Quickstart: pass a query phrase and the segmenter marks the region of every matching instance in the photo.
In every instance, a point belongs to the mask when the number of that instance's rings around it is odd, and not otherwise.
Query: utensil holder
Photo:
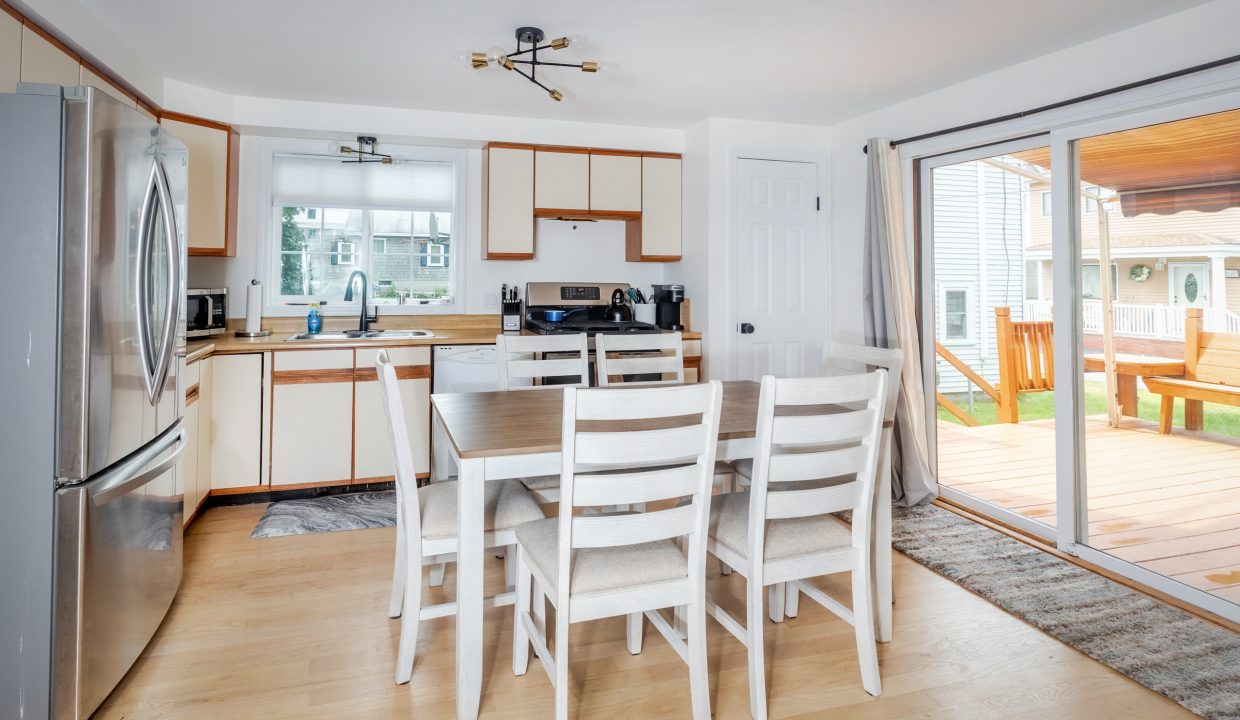
[[[654,324],[656,319],[656,305],[651,302],[646,304],[637,304],[633,305],[634,320],[638,322]]]

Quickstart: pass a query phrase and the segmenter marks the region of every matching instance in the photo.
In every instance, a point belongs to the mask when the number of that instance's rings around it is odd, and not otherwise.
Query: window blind
[[[272,161],[272,199],[275,206],[328,207],[359,209],[448,212],[453,210],[455,164],[447,162],[400,160],[390,165],[378,163],[344,163],[335,158],[276,154]]]

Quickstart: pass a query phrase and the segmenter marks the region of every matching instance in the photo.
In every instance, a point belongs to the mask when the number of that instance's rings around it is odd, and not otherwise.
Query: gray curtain
[[[892,496],[903,505],[910,506],[925,502],[938,495],[938,485],[928,464],[928,443],[921,357],[918,339],[913,274],[903,222],[904,210],[899,159],[887,138],[869,139],[867,150],[868,163],[864,252],[864,286],[863,309],[865,340],[868,345],[887,348],[900,347],[904,352],[904,368],[900,379],[902,389],[897,407],[892,454]]]

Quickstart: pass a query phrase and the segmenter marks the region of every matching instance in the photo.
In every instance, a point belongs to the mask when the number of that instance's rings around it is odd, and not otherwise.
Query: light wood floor
[[[398,687],[392,681],[399,623],[386,617],[394,530],[369,530],[256,540],[247,538],[263,506],[209,509],[187,532],[185,582],[168,618],[139,661],[96,718],[248,718],[450,718],[454,710],[453,618],[423,623],[412,684]],[[895,641],[879,647],[884,695],[873,699],[861,689],[851,628],[804,598],[798,619],[766,624],[771,717],[1002,719],[1125,717],[1130,720],[1193,717],[1180,707],[1042,633],[899,554],[895,563]],[[625,650],[623,620],[613,619],[575,625],[571,637],[571,716],[581,718],[688,718],[688,670],[649,626],[643,654],[633,657]],[[552,689],[536,660],[524,678],[511,675],[511,608],[487,610],[487,656],[481,713],[490,718],[546,718],[553,713]],[[708,621],[712,706],[717,718],[748,718],[745,653],[714,621]],[[738,575],[712,583],[739,613],[742,585]],[[489,560],[488,593],[501,581],[501,561]],[[824,586],[844,597],[844,583],[835,581]],[[450,569],[445,588],[455,582]]]
[[[1161,436],[1153,423],[1127,418],[1120,428],[1110,428],[1105,418],[1086,418],[1086,452],[1090,545],[1231,601],[1240,604],[1240,445],[1211,436],[1182,433]],[[939,422],[939,471],[942,484],[1050,524],[1055,525],[1054,424],[1049,420],[968,428],[945,422]]]

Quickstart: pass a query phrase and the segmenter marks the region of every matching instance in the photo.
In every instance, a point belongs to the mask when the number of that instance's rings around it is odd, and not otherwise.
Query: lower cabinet
[[[215,421],[214,412],[214,358],[208,357],[198,361],[199,370],[198,415],[198,431],[196,435],[198,442],[197,475],[197,485],[193,504],[186,502],[186,512],[187,516],[201,505],[211,489],[213,478],[212,453]]]
[[[200,403],[195,391],[191,389],[186,399],[183,413],[184,443],[180,463],[180,472],[181,476],[180,487],[183,500],[183,520],[186,525],[191,519],[200,497],[199,461],[202,448],[199,437],[201,426]],[[209,446],[206,451],[209,455]]]
[[[361,348],[356,351],[354,478],[358,482],[387,480],[393,478],[394,468],[389,431],[375,368],[375,359],[379,348]],[[426,347],[397,347],[386,349],[396,372],[416,473],[429,475],[430,373],[430,349]]]
[[[353,399],[354,352],[350,349],[278,351],[273,353],[271,428],[271,485],[310,485],[346,482],[352,479]]]
[[[257,486],[263,483],[262,459],[264,400],[264,355],[260,353],[253,354],[219,355],[213,358],[211,408],[210,489],[225,489]]]

